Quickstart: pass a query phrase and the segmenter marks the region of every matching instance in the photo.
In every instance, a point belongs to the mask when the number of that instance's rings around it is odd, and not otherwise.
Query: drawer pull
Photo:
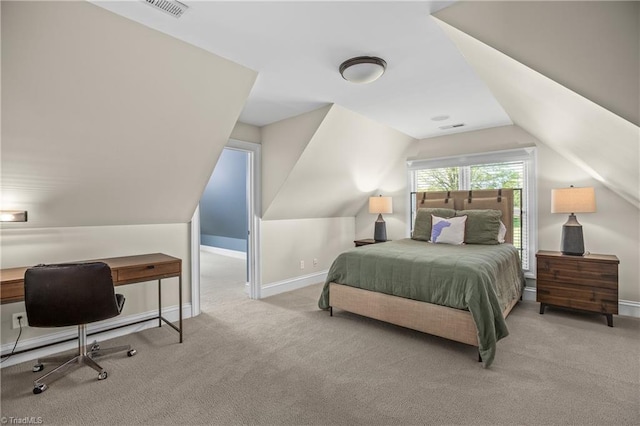
[[[147,264],[146,269],[154,269],[155,267],[155,265],[148,265]]]

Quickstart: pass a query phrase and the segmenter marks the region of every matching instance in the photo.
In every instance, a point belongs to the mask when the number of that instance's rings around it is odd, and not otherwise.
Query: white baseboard
[[[314,284],[325,281],[329,270],[325,270],[319,272],[272,283],[262,287],[260,293],[260,298],[268,297],[305,287]]]
[[[13,355],[5,360],[0,364],[2,368],[24,362],[48,356],[65,351],[77,348],[78,344],[77,339],[57,344],[54,343],[64,340],[77,337],[77,328],[71,328],[34,338],[18,341],[15,351],[28,350],[30,351]],[[132,315],[115,317],[114,319],[88,325],[87,333],[101,332],[96,339],[102,341],[159,326],[157,321],[151,321],[125,326],[129,323],[153,318],[158,315],[158,310]],[[163,309],[162,314],[169,322],[179,321],[178,307]],[[3,355],[12,352],[15,341],[1,346],[0,350]],[[183,305],[183,320],[192,316],[191,303]],[[102,332],[100,331],[119,326],[123,328]],[[175,331],[165,324],[168,332],[175,333]],[[51,345],[44,348],[29,350],[43,345]],[[87,341],[92,342],[94,338],[90,336]]]
[[[204,245],[200,245],[200,250],[204,251],[225,256],[246,260],[247,257],[246,252],[232,250]]]
[[[631,301],[623,300],[618,300],[618,315],[625,316],[640,318],[640,302]],[[523,300],[532,301],[536,302],[536,288],[532,287],[525,287],[523,295]]]
[[[623,300],[619,300],[619,305],[618,307],[619,311],[618,315],[621,315],[633,317],[640,317],[640,302],[631,301]]]
[[[522,293],[523,300],[528,301],[536,301],[536,288],[532,287],[525,287],[523,294]]]

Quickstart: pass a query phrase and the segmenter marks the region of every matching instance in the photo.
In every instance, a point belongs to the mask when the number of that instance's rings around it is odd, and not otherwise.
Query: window
[[[453,157],[425,160],[409,161],[409,168],[413,191],[473,190],[507,188],[522,189],[515,192],[514,209],[514,245],[520,249],[523,269],[527,272],[533,269],[531,263],[534,249],[530,235],[534,235],[533,228],[535,206],[532,205],[534,180],[533,174],[535,167],[534,163],[535,155],[533,148],[513,150],[459,157]],[[521,228],[521,233],[516,231]]]

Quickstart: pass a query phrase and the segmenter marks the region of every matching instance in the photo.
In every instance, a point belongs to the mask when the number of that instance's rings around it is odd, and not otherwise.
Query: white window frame
[[[455,156],[426,159],[416,159],[407,161],[407,165],[409,188],[409,198],[416,185],[414,174],[416,170],[452,167],[460,167],[518,161],[524,161],[526,174],[525,178],[527,183],[526,188],[523,188],[523,196],[527,196],[528,204],[528,211],[522,213],[527,215],[529,230],[527,251],[529,262],[529,268],[524,270],[526,278],[535,278],[536,262],[535,256],[537,244],[537,218],[536,163],[536,151],[535,147],[522,148],[481,153],[466,154]],[[408,208],[407,235],[411,224],[411,212]]]

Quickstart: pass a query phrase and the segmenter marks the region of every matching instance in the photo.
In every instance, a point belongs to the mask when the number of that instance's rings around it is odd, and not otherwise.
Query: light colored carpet
[[[245,291],[246,275],[246,260],[226,256],[202,250],[200,253],[201,305],[202,312],[212,312],[216,307],[239,303],[249,298]]]
[[[602,316],[571,313],[551,308],[539,316],[537,303],[523,302],[516,306],[507,321],[511,335],[499,342],[496,358],[490,369],[481,368],[475,348],[339,311],[332,317],[317,308],[320,284],[258,301],[249,300],[246,296],[214,302],[206,313],[185,321],[185,342],[178,345],[175,333],[166,327],[152,329],[106,342],[102,345],[130,343],[138,349],[137,357],[113,356],[100,361],[109,372],[109,379],[98,382],[92,369],[83,368],[54,382],[44,394],[32,395],[31,362],[2,369],[2,417],[41,417],[45,424],[345,424],[505,424],[566,424],[623,425],[640,424],[640,318],[614,317],[615,328],[608,328]]]

